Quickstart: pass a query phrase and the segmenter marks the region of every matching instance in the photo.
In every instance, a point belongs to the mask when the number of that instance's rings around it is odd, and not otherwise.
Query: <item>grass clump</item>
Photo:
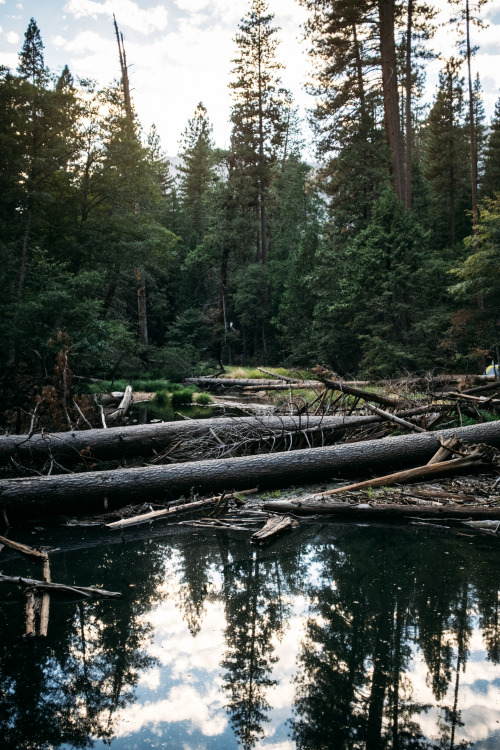
[[[202,392],[204,393],[198,393],[194,394],[194,401],[198,404],[203,405],[207,405],[213,403],[213,399],[208,393]]]
[[[195,392],[193,388],[183,388],[172,393],[171,402],[173,406],[178,406],[184,404],[188,404],[192,403],[194,394]]]
[[[163,407],[167,405],[169,400],[169,394],[164,390],[158,390],[153,398],[153,402],[156,406]]]

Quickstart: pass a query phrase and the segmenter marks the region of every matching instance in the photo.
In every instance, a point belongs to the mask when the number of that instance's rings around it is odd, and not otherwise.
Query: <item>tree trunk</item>
[[[392,171],[396,195],[401,202],[405,202],[405,190],[403,144],[400,122],[398,95],[397,70],[394,27],[395,21],[395,0],[378,0],[379,15],[380,45],[384,107],[384,115],[385,127],[392,158]]]
[[[8,462],[12,456],[18,460],[45,459],[50,455],[56,458],[80,460],[84,457],[88,459],[123,459],[160,452],[180,440],[189,438],[194,439],[204,436],[212,430],[220,434],[225,430],[235,431],[239,427],[260,429],[264,432],[282,433],[301,430],[313,427],[322,427],[325,431],[335,429],[340,430],[381,421],[378,416],[326,417],[287,417],[263,416],[262,417],[220,418],[183,421],[102,429],[41,434],[0,436],[0,463]]]
[[[135,273],[137,284],[138,317],[139,329],[139,338],[142,344],[148,344],[147,312],[146,305],[146,293],[145,282],[141,276],[141,271],[140,267],[135,268]]]
[[[413,14],[413,0],[408,0],[407,19],[407,37],[406,60],[406,111],[405,115],[406,125],[406,172],[405,176],[406,186],[406,193],[405,204],[407,209],[410,210],[412,206],[412,128],[411,105],[412,83],[412,36]]]
[[[25,518],[28,509],[33,509],[37,514],[57,510],[70,514],[93,510],[104,501],[117,506],[132,502],[144,502],[146,498],[159,498],[166,500],[182,493],[215,490],[233,490],[255,486],[286,486],[297,482],[316,481],[350,474],[358,475],[374,470],[379,472],[423,464],[430,460],[440,446],[440,439],[455,437],[466,443],[486,442],[495,447],[500,447],[500,421],[473,426],[436,432],[296,451],[216,460],[208,460],[163,466],[4,480],[0,480],[0,505],[12,512],[20,511]]]

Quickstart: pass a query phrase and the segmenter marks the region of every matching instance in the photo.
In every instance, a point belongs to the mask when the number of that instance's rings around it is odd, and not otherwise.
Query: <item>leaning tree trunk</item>
[[[396,468],[425,464],[441,446],[441,439],[456,437],[466,443],[486,442],[495,447],[500,447],[500,421],[485,424],[436,432],[297,451],[215,460],[208,460],[163,466],[4,480],[0,481],[0,506],[9,513],[22,513],[24,517],[31,510],[37,514],[57,510],[70,514],[95,510],[102,502],[116,506],[156,498],[166,501],[182,493],[233,490],[255,486],[286,486],[297,482],[316,481],[350,474],[358,475],[371,471],[382,472]]]

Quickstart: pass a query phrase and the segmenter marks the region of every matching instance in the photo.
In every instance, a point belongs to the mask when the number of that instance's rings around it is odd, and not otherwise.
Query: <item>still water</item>
[[[310,524],[263,550],[249,545],[248,536],[154,528],[155,537],[108,536],[105,545],[98,530],[75,529],[57,540],[54,531],[36,531],[36,543],[61,543],[61,550],[51,554],[52,580],[125,592],[123,600],[90,602],[52,598],[47,639],[24,639],[24,600],[20,592],[0,590],[0,747],[26,749],[108,747],[118,750],[171,747],[186,750],[248,748],[370,750],[386,748],[500,748],[500,631],[499,612],[500,552],[497,539],[456,537],[409,528]],[[3,550],[0,557],[4,574],[40,576],[36,564]]]

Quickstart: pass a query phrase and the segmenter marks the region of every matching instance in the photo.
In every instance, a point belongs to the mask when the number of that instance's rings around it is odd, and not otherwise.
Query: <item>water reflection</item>
[[[91,548],[89,538],[79,540],[80,549],[52,555],[53,580],[96,585],[127,592],[122,602],[52,602],[48,639],[24,640],[22,595],[1,591],[0,692],[0,736],[5,737],[2,747],[19,749],[74,748],[109,745],[120,750],[145,747],[320,749],[359,750],[474,747],[478,750],[500,746],[498,703],[500,697],[498,555],[496,540],[427,536],[410,529],[331,526],[324,528],[310,526],[267,550],[253,549],[246,540],[185,532],[143,541],[125,540]],[[31,563],[7,555],[1,566],[5,573],[32,574]]]

